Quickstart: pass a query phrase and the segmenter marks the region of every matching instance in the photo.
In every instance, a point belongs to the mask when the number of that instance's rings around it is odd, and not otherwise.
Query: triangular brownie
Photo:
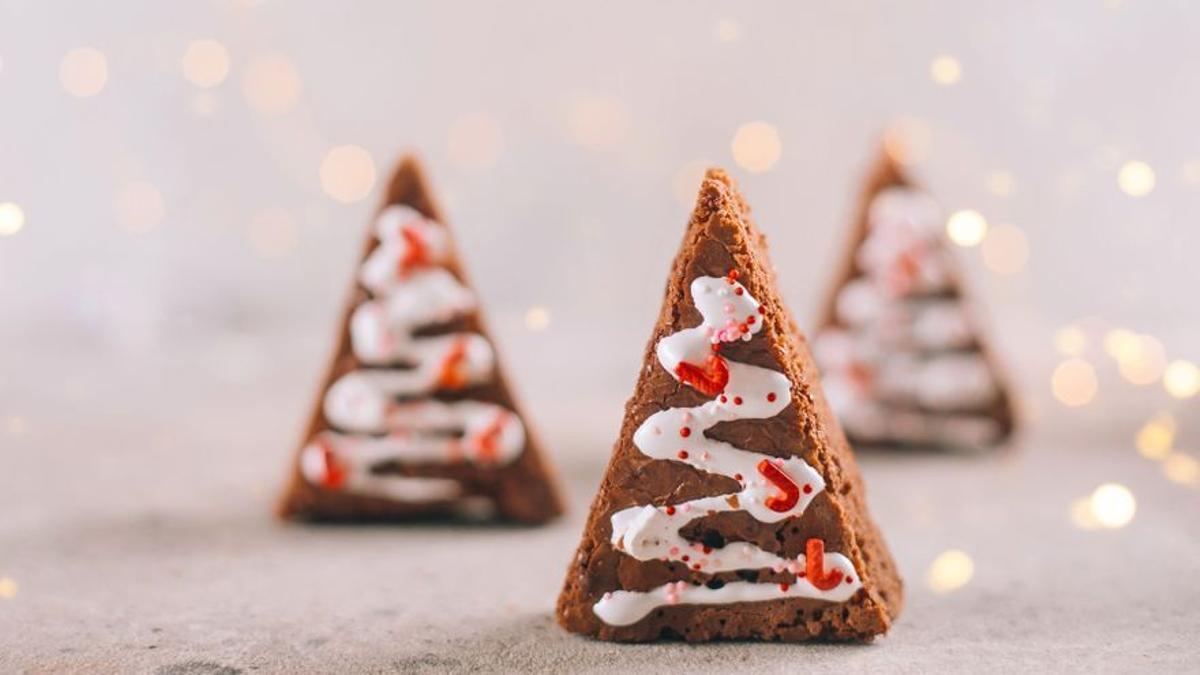
[[[889,552],[866,509],[863,487],[854,457],[824,400],[809,349],[777,292],[764,241],[730,178],[714,168],[706,174],[693,215],[669,279],[660,316],[649,343],[635,392],[627,405],[621,432],[558,602],[558,620],[567,630],[609,640],[642,641],[657,639],[867,640],[886,631],[902,605],[901,584]]]
[[[822,370],[826,393],[854,445],[906,446],[975,449],[996,445],[1011,435],[1014,425],[1013,406],[997,360],[991,355],[970,310],[961,277],[945,238],[941,211],[936,202],[910,179],[885,149],[865,185],[845,260],[828,297],[814,342],[814,353]]]
[[[526,523],[539,523],[561,514],[562,506],[537,440],[516,405],[481,317],[477,296],[467,282],[449,230],[415,158],[405,156],[394,173],[383,204],[369,232],[351,296],[343,314],[338,343],[295,462],[292,479],[279,509],[284,516],[312,519],[393,519],[483,512]]]

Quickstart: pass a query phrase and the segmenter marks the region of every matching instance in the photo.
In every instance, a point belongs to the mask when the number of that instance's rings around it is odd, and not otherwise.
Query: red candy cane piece
[[[724,359],[713,353],[706,360],[704,366],[699,366],[686,362],[680,362],[675,369],[675,374],[680,381],[709,396],[715,396],[724,391],[729,379],[728,367]]]
[[[348,474],[348,468],[339,462],[335,453],[329,443],[324,439],[319,439],[317,444],[322,456],[322,461],[324,469],[321,482],[322,487],[329,489],[341,489],[345,484]]]
[[[398,273],[401,278],[407,277],[413,269],[428,262],[428,248],[417,232],[409,225],[404,225],[401,230],[401,234],[407,246],[405,251],[398,264]]]
[[[467,345],[465,338],[459,338],[452,343],[442,363],[437,380],[437,384],[440,388],[448,390],[455,390],[463,388],[467,382],[467,376],[465,370],[466,349]]]
[[[824,541],[814,538],[807,540],[805,557],[806,569],[806,577],[813,586],[819,590],[826,591],[833,589],[842,581],[843,575],[842,570],[834,568],[826,572],[824,564]]]
[[[499,450],[499,438],[504,425],[507,420],[507,414],[502,412],[480,433],[475,442],[477,455],[480,460],[487,462],[495,460]]]
[[[777,512],[787,512],[796,506],[800,498],[801,490],[788,474],[767,459],[762,459],[757,466],[757,470],[772,484],[780,490],[781,494],[768,496],[763,502],[766,507]]]

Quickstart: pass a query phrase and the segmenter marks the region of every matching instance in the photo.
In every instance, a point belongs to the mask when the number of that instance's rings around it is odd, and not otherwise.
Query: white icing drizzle
[[[632,440],[642,453],[657,460],[681,461],[706,472],[724,475],[742,482],[741,491],[659,507],[651,505],[631,506],[611,515],[612,546],[639,560],[680,561],[703,573],[765,568],[797,574],[792,584],[732,582],[717,589],[674,581],[647,592],[618,590],[607,594],[593,606],[595,614],[609,625],[630,625],[665,604],[717,604],[803,597],[838,602],[847,600],[862,586],[849,559],[838,553],[824,554],[824,572],[838,576],[839,583],[823,591],[803,575],[806,557],[785,558],[746,542],[731,542],[719,549],[708,549],[681,536],[679,530],[695,519],[718,512],[745,511],[761,522],[772,523],[799,515],[825,486],[822,476],[799,457],[782,459],[741,449],[707,437],[704,432],[719,423],[740,419],[765,419],[779,414],[791,401],[791,384],[785,375],[774,370],[720,359],[729,375],[718,397],[695,408],[670,408],[651,415],[635,432]],[[671,375],[699,390],[716,389],[680,375],[680,368],[709,363],[715,345],[749,339],[762,328],[760,304],[734,278],[698,277],[691,283],[691,295],[703,319],[701,325],[663,337],[655,348],[660,363]],[[792,489],[790,496],[781,481]]]
[[[835,316],[843,328],[828,328],[816,337],[814,352],[821,369],[827,395],[848,433],[860,440],[961,445],[985,445],[999,439],[1003,429],[988,411],[1000,393],[989,363],[975,347],[975,338],[963,303],[957,298],[943,296],[951,281],[940,233],[940,208],[926,193],[898,186],[881,191],[868,206],[868,233],[856,255],[863,275],[845,284],[835,299]]]
[[[462,489],[456,480],[374,473],[374,467],[390,462],[437,464],[464,462],[497,466],[514,461],[525,445],[525,431],[518,417],[500,405],[470,400],[447,403],[423,398],[438,391],[460,389],[492,380],[496,361],[490,344],[479,334],[463,332],[420,338],[415,333],[423,327],[452,321],[476,310],[476,296],[444,268],[452,253],[449,234],[442,225],[426,219],[410,207],[393,205],[381,211],[374,228],[380,242],[360,266],[359,281],[373,296],[356,307],[350,319],[351,349],[360,362],[375,367],[347,372],[331,385],[323,399],[324,415],[334,430],[321,432],[303,449],[300,460],[301,472],[309,482],[328,488],[403,501],[425,502],[457,498]]]

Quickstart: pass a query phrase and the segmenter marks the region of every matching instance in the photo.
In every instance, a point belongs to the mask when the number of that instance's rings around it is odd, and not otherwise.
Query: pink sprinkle
[[[652,430],[654,435],[661,435],[662,431],[660,427],[656,426],[652,428]]]
[[[671,547],[669,550],[669,554],[672,556],[678,555],[679,553],[679,548],[677,547]]]
[[[707,451],[703,451],[701,455],[701,459],[704,461],[708,461],[712,458],[711,457],[710,453]]]

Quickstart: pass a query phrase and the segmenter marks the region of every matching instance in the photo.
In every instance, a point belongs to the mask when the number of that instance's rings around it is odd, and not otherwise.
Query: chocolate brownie
[[[963,279],[943,232],[941,210],[932,198],[915,184],[886,150],[865,183],[844,263],[827,298],[814,341],[814,353],[823,373],[827,395],[854,445],[907,446],[975,449],[995,446],[1011,436],[1015,423],[1012,400],[997,359],[987,345],[966,296]]]
[[[561,514],[563,506],[533,430],[515,402],[444,219],[429,190],[417,160],[405,156],[394,173],[381,208],[366,240],[356,280],[342,317],[336,349],[302,440],[279,511],[285,517],[318,520],[386,520],[486,514],[524,523],[541,523]]]
[[[557,617],[564,629],[606,640],[641,641],[669,638],[699,641],[726,639],[865,641],[885,632],[902,607],[902,585],[889,552],[866,507],[863,484],[850,447],[826,404],[808,346],[779,295],[765,244],[731,178],[713,168],[706,175],[681,248],[668,281],[664,301],[633,396],[627,404],[621,431],[557,604]]]

